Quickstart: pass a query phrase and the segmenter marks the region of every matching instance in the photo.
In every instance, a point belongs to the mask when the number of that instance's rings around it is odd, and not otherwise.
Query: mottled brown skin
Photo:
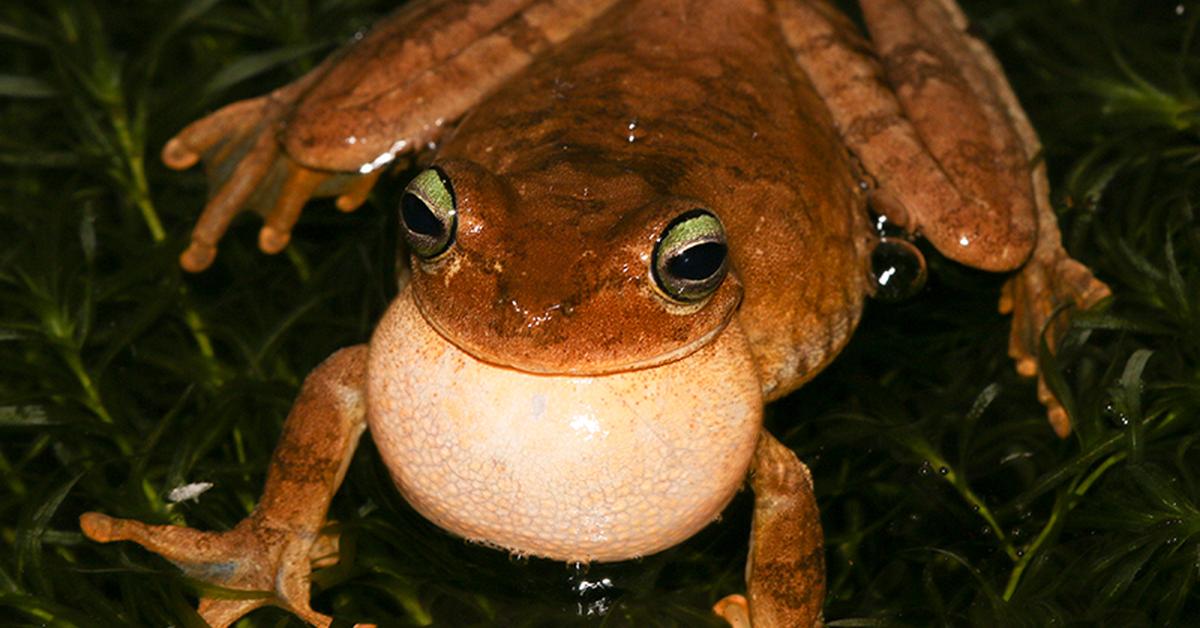
[[[432,519],[470,539],[567,560],[619,560],[674,543],[716,514],[748,472],[756,497],[746,596],[729,595],[714,609],[736,627],[820,625],[824,590],[823,543],[810,475],[793,453],[761,429],[761,405],[800,386],[835,357],[856,324],[870,285],[866,263],[875,239],[867,223],[867,203],[960,262],[989,270],[1021,269],[1005,287],[1000,309],[1014,314],[1011,352],[1023,374],[1032,375],[1043,327],[1052,347],[1064,324],[1060,304],[1089,307],[1108,291],[1061,248],[1036,137],[987,47],[967,33],[965,20],[952,0],[863,0],[874,49],[845,17],[823,0],[427,0],[410,3],[303,78],[266,96],[233,104],[187,127],[163,149],[166,164],[183,169],[204,158],[215,189],[180,263],[191,272],[208,267],[229,221],[245,208],[264,214],[260,248],[281,251],[308,197],[334,194],[344,212],[360,206],[384,166],[406,154],[428,151],[453,185],[459,224],[453,247],[432,261],[411,256],[412,275],[370,344],[340,352],[311,374],[286,425],[258,509],[227,534],[155,526],[89,513],[80,521],[87,536],[100,541],[133,540],[162,554],[198,578],[232,588],[269,592],[251,600],[200,599],[201,616],[218,627],[265,603],[283,606],[317,626],[331,621],[308,607],[308,570],[331,560],[334,538],[321,532],[325,514],[359,435],[368,424],[402,492]],[[674,303],[656,287],[649,270],[655,243],[674,217],[699,207],[719,217],[727,234],[731,271],[713,293],[695,304]],[[576,485],[579,503],[600,504],[578,521],[599,531],[577,555],[570,545],[577,525],[536,507],[565,497],[537,463],[546,455],[589,458],[609,477],[624,478],[608,498]],[[448,467],[442,461],[476,447],[486,424],[499,449]],[[1039,393],[1059,434],[1069,431],[1069,418],[1039,380]],[[682,480],[663,488],[638,465],[661,459]],[[518,529],[491,519],[491,502],[531,521]],[[553,451],[502,451],[518,442],[552,442]],[[447,376],[423,382],[422,357]],[[638,536],[640,518],[671,527]],[[480,417],[523,405],[535,408],[524,414]],[[571,418],[549,429],[538,426],[550,416]],[[461,498],[466,485],[496,491]],[[527,459],[533,475],[508,473]],[[641,383],[669,393],[635,393]],[[525,421],[514,439],[508,420]],[[708,490],[709,477],[733,478]],[[532,491],[531,510],[517,503]]]

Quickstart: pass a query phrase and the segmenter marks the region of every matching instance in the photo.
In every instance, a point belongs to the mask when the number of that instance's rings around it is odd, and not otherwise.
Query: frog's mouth
[[[735,320],[684,356],[655,366],[600,375],[540,374],[499,366],[479,358],[439,334],[419,310],[409,289],[397,298],[378,327],[370,345],[369,420],[374,438],[399,488],[414,507],[433,522],[465,538],[510,550],[566,561],[614,561],[649,554],[683,541],[714,519],[741,486],[761,427],[761,392],[746,338]]]
[[[678,306],[666,304],[651,305],[657,300],[646,295],[620,295],[626,299],[636,299],[636,311],[627,300],[624,307],[596,307],[597,313],[577,311],[570,317],[556,311],[526,316],[518,325],[506,320],[479,321],[447,308],[428,292],[430,283],[417,279],[405,286],[425,322],[447,341],[480,360],[496,365],[540,375],[602,375],[655,367],[687,357],[714,341],[729,326],[741,303],[742,288],[735,278],[731,278],[713,303]],[[676,326],[668,333],[638,335],[639,331],[668,326]],[[595,321],[610,315],[615,321]],[[601,325],[612,328],[601,332],[597,328]]]

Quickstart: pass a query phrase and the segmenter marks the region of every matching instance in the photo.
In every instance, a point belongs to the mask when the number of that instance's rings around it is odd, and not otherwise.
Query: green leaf
[[[19,98],[49,98],[57,95],[58,91],[45,80],[35,77],[0,73],[0,97]]]
[[[207,82],[204,88],[204,93],[209,94],[219,93],[236,84],[267,72],[327,46],[324,42],[304,45],[297,45],[280,48],[266,52],[245,56],[231,63],[216,74]]]

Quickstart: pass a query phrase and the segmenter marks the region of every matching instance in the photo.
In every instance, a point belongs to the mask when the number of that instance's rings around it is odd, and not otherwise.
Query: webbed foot
[[[189,247],[180,257],[181,267],[191,272],[198,272],[210,266],[216,254],[216,245],[238,213],[249,209],[258,212],[266,219],[259,235],[259,248],[270,255],[281,251],[290,242],[290,234],[306,202],[315,196],[337,196],[337,207],[343,211],[352,211],[362,204],[381,173],[380,169],[364,174],[338,172],[311,167],[298,162],[281,149],[278,135],[298,100],[325,73],[319,68],[296,81],[267,95],[230,104],[189,125],[166,143],[161,156],[166,166],[179,170],[187,169],[204,159],[213,192],[194,227]]]
[[[1071,311],[1089,309],[1112,294],[1108,286],[1094,277],[1090,269],[1072,258],[1059,245],[1036,252],[1020,271],[1008,279],[1002,289],[999,305],[1000,312],[1013,315],[1008,352],[1015,362],[1018,373],[1027,377],[1037,376],[1038,399],[1046,408],[1050,424],[1059,437],[1066,437],[1071,432],[1071,422],[1067,411],[1047,386],[1044,375],[1037,366],[1042,337],[1051,351],[1056,349],[1069,323]]]
[[[333,534],[313,535],[295,531],[269,528],[256,517],[249,517],[227,533],[205,532],[186,527],[148,525],[134,520],[114,518],[90,511],[81,516],[80,525],[85,535],[98,542],[133,541],[173,562],[190,577],[224,588],[254,593],[244,596],[201,595],[198,612],[205,621],[217,628],[227,626],[245,614],[266,605],[283,607],[316,627],[330,626],[332,619],[311,609],[309,605],[310,572],[313,564],[326,565],[336,562],[337,537]]]
[[[255,511],[227,532],[206,532],[182,526],[156,525],[89,512],[80,517],[80,526],[86,537],[99,542],[132,541],[178,565],[190,577],[231,591],[227,594],[202,593],[198,612],[208,623],[219,628],[227,626],[250,611],[270,604],[283,608],[318,627],[330,626],[331,618],[310,609],[310,570],[338,562],[338,536],[327,531],[326,515],[331,498],[340,485],[359,438],[365,429],[365,388],[366,346],[355,346],[335,353],[308,376],[288,417],[268,471],[263,494]]]

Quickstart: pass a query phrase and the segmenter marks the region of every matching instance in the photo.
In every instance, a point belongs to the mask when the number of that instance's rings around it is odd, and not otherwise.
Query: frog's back
[[[691,199],[718,215],[727,229],[733,266],[746,291],[737,319],[751,342],[765,393],[772,398],[795,388],[831,360],[848,338],[860,314],[867,276],[863,260],[869,232],[852,166],[823,105],[792,60],[765,0],[652,2],[631,0],[617,5],[587,33],[576,36],[477,107],[442,148],[441,156],[470,158],[510,183],[518,196],[552,193],[579,203],[517,203],[515,211],[548,213],[546,223],[564,224],[563,212],[588,212],[587,217],[564,220],[588,231],[581,241],[600,240],[627,220],[632,208],[659,199]]]

